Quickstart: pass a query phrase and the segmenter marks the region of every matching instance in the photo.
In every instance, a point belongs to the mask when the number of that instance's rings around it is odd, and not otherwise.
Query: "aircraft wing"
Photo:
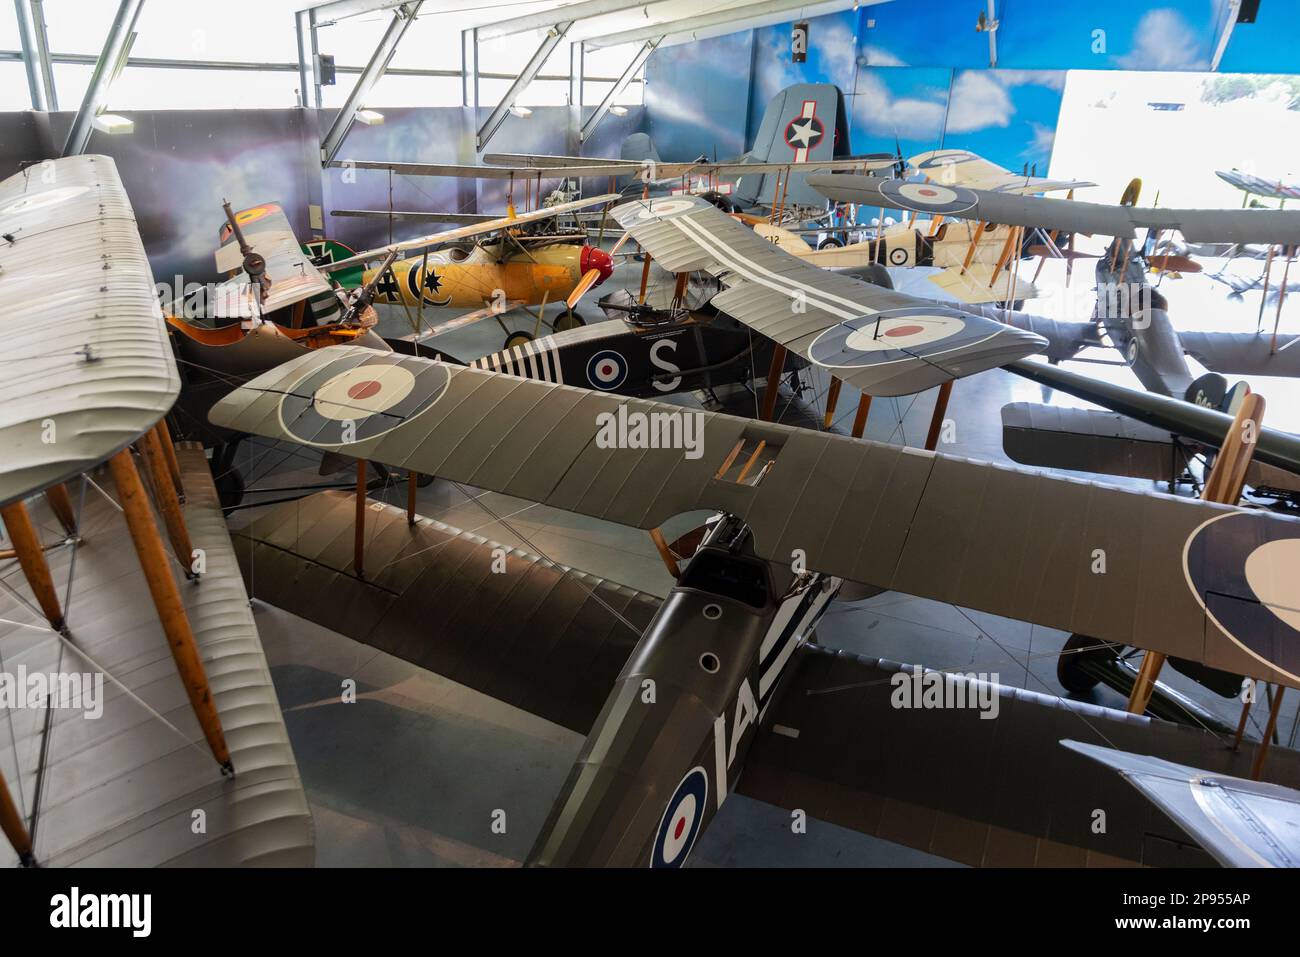
[[[355,160],[336,160],[331,165],[337,167],[389,171],[402,175],[451,177],[477,179],[575,179],[633,175],[648,181],[672,181],[688,176],[736,176],[791,170],[852,171],[856,172],[892,168],[894,157],[882,154],[851,159],[831,159],[801,162],[718,162],[699,161],[679,162],[603,160],[585,160],[580,164],[572,157],[524,156],[525,164],[513,166],[436,164],[404,162]],[[491,154],[498,159],[514,154]],[[553,165],[541,165],[548,160],[560,161]]]
[[[977,304],[970,309],[978,314],[1035,334],[1047,340],[1048,345],[1043,354],[1049,359],[1063,361],[1072,358],[1084,349],[1099,344],[1097,327],[1094,323],[1061,321],[1020,311],[1008,310],[989,304]]]
[[[661,604],[658,598],[424,518],[409,528],[404,509],[372,502],[366,515],[365,577],[358,577],[354,562],[355,496],[330,490],[275,507],[233,536],[250,595],[585,735],[637,641]]]
[[[1216,175],[1233,186],[1250,194],[1283,200],[1300,198],[1300,186],[1288,184],[1278,181],[1270,181],[1249,173],[1234,169],[1229,171],[1216,171]]]
[[[83,155],[32,165],[0,183],[0,313],[7,321],[1,356],[6,359],[0,392],[0,504],[6,504],[83,472],[123,448],[157,423],[175,401],[180,383],[135,216],[112,159],[101,155]]]
[[[702,199],[684,196],[634,201],[614,208],[612,216],[662,266],[672,272],[704,271],[720,279],[726,288],[710,301],[721,310],[862,391],[874,395],[913,394],[946,381],[980,372],[1041,350],[1043,342],[1039,337],[969,313],[928,302],[824,270],[784,251]]]
[[[928,212],[966,219],[1136,240],[1138,230],[1178,231],[1190,242],[1300,244],[1300,210],[1227,209],[1189,210],[1100,204],[1020,195],[957,186],[909,184],[858,175],[817,173],[810,176],[808,183],[823,195],[834,200]]]
[[[706,509],[731,513],[749,525],[757,557],[788,565],[798,549],[808,568],[847,579],[1193,660],[1240,674],[1300,687],[1300,627],[1291,610],[1300,606],[1299,581],[1284,560],[1259,563],[1256,553],[1294,554],[1300,521],[1272,514],[1070,480],[966,459],[715,413],[689,413],[696,435],[686,448],[682,407],[540,382],[355,346],[340,345],[312,352],[265,373],[218,402],[209,414],[214,425],[339,452],[636,528],[655,529],[682,512]],[[631,446],[627,414],[642,422],[679,422],[677,447]],[[756,465],[745,482],[735,480],[749,447]]]
[[[1256,745],[1248,740],[1237,754],[1211,733],[1050,695],[988,683],[956,669],[949,675],[806,644],[797,651],[781,690],[763,719],[736,790],[747,796],[973,866],[1072,867],[1210,865],[1214,861],[1196,845],[1179,816],[1172,819],[1059,741],[1064,737],[1205,767],[1215,773],[1248,774]],[[1300,785],[1300,754],[1273,748],[1266,770],[1271,780]],[[926,681],[944,680],[963,707],[920,707]],[[1094,833],[1095,809],[1105,809],[1105,831]]]
[[[272,281],[265,301],[258,304],[247,275],[242,270],[242,255],[228,223],[221,230],[222,244],[215,253],[216,269],[222,273],[239,271],[239,275],[216,287],[209,312],[215,318],[249,318],[276,310],[315,296],[331,294],[332,287],[302,248],[281,208],[274,204],[265,204],[236,213],[236,219],[248,245],[266,260],[266,276]]]
[[[1090,181],[1060,180],[1017,174],[965,150],[943,149],[921,153],[908,160],[909,166],[923,173],[931,180],[944,185],[959,185],[975,189],[1017,194],[1029,194],[1096,186]]]
[[[1176,456],[1170,432],[1131,420],[1126,416],[1112,412],[1017,402],[1002,406],[1003,449],[1013,461],[1027,465],[1157,480],[1168,480],[1176,464],[1180,471],[1185,458]],[[1189,443],[1184,455],[1189,455],[1199,447]]]
[[[516,215],[498,218],[466,225],[359,253],[352,257],[331,263],[322,268],[324,272],[331,272],[357,264],[384,258],[392,251],[403,252],[427,249],[558,216],[594,205],[611,202],[622,198],[617,194],[605,194],[571,202],[545,207]]]
[[[1065,747],[1117,771],[1121,777],[1194,838],[1224,867],[1300,867],[1300,791],[1288,786],[1249,780],[1236,776],[1210,773],[1157,757],[1128,753],[1117,748],[1066,740],[1061,742]]]
[[[1209,370],[1225,374],[1300,377],[1300,348],[1296,345],[1299,335],[1278,335],[1276,342],[1277,349],[1273,352],[1273,339],[1268,333],[1235,333],[1179,332],[1178,337],[1185,352],[1193,356]]]

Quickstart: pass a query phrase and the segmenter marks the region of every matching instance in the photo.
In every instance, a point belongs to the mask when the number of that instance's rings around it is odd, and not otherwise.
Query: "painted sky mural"
[[[1092,0],[1086,3],[1000,3],[997,37],[998,70],[989,69],[989,36],[975,29],[980,6],[965,0],[894,0],[812,19],[807,62],[791,63],[788,23],[657,51],[648,64],[647,126],[665,158],[684,159],[708,151],[717,139],[737,144],[736,109],[744,104],[744,144],[749,145],[768,100],[780,89],[795,82],[831,82],[841,87],[849,103],[851,144],[855,152],[893,150],[896,138],[905,155],[941,146],[970,149],[1014,170],[1029,165],[1047,170],[1068,70],[1208,71],[1228,14],[1228,0],[1166,0],[1154,4],[1117,0]],[[1262,4],[1259,23],[1235,25],[1219,70],[1295,72],[1300,62],[1287,38],[1293,31],[1293,16],[1277,4]],[[753,62],[752,88],[737,79],[746,56]]]

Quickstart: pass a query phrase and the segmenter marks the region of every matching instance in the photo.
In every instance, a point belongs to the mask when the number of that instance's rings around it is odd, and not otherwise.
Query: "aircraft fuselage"
[[[842,582],[817,573],[797,575],[754,558],[743,549],[749,530],[733,518],[723,517],[699,548],[639,642],[607,698],[533,848],[528,863],[547,866],[680,866],[735,786],[762,716],[778,694],[783,674],[796,648],[809,636]]]

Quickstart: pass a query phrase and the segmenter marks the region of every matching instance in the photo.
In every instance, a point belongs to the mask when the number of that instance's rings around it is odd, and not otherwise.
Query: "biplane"
[[[791,230],[772,224],[755,224],[756,231],[793,254],[826,268],[853,269],[869,264],[893,267],[937,267],[940,271],[927,278],[948,296],[964,304],[1018,303],[1037,295],[1037,290],[1013,268],[1034,237],[1016,234],[1011,227],[963,221],[948,223],[941,203],[920,211],[907,203],[908,196],[937,194],[931,179],[941,186],[957,183],[1003,192],[1029,194],[1091,186],[1090,182],[1041,178],[1027,172],[1020,176],[964,150],[935,150],[897,161],[897,179],[879,179],[881,195],[898,198],[898,203],[881,205],[875,230],[856,224],[863,207],[853,203],[848,208],[849,225]],[[885,209],[896,207],[912,210],[907,223],[885,225]],[[903,174],[920,173],[924,182],[904,181]],[[815,233],[817,248],[812,250],[802,236]],[[930,218],[918,225],[918,212],[928,212]],[[864,238],[848,241],[856,234],[866,234]]]
[[[111,157],[81,154],[33,165],[0,183],[0,312],[6,323],[0,428],[0,511],[7,540],[0,556],[0,645],[3,649],[0,768],[0,864],[72,867],[311,865],[315,841],[310,809],[203,450],[172,442],[164,419],[181,386],[135,215]],[[31,296],[56,261],[67,272],[39,309],[30,310]]]
[[[514,232],[578,209],[618,199],[609,195],[468,225],[341,258],[334,254],[319,266],[301,246],[281,208],[271,203],[238,212],[228,210],[215,260],[219,271],[232,275],[202,299],[173,303],[166,319],[186,383],[175,417],[181,434],[217,447],[223,481],[234,483],[222,493],[229,502],[239,499],[238,472],[232,465],[239,438],[209,427],[206,409],[235,382],[242,381],[307,351],[348,341],[386,352],[391,347],[373,330],[378,318],[371,303],[386,296],[400,300],[393,287],[415,286],[424,300],[444,297],[437,289],[449,270],[459,278],[449,283],[447,303],[454,288],[479,311],[452,321],[462,325],[505,310],[511,303],[494,301],[493,295],[543,299],[553,289],[558,297],[588,290],[610,274],[609,256],[597,248],[557,245],[531,253]],[[364,271],[356,288],[344,289],[330,281],[329,275],[355,273],[358,267],[378,261],[380,266]],[[510,244],[522,250],[527,262],[494,262],[492,252]],[[454,267],[435,264],[439,258],[462,260]],[[403,253],[424,253],[420,259],[398,260]],[[491,241],[481,246],[471,245],[485,236]],[[480,289],[479,282],[504,284]],[[549,265],[537,260],[550,255]]]
[[[1147,283],[1148,258],[1159,259],[1161,236],[1177,232],[1190,242],[1262,243],[1281,252],[1289,264],[1300,244],[1300,212],[1269,210],[1188,210],[1100,204],[1028,196],[933,184],[928,192],[902,198],[896,189],[870,177],[814,174],[809,182],[831,199],[876,204],[888,200],[914,210],[935,211],[980,223],[996,223],[1016,233],[1034,229],[1046,235],[1048,246],[1059,252],[1059,239],[1076,234],[1112,236],[1114,240],[1097,262],[1098,305],[1092,322],[1067,322],[1031,317],[1026,324],[1049,340],[1048,356],[1056,360],[1071,358],[1106,335],[1147,389],[1165,395],[1195,399],[1190,393],[1196,379],[1184,358],[1189,354],[1214,373],[1300,377],[1300,350],[1290,349],[1300,336],[1274,333],[1179,333],[1169,320],[1163,297]],[[1149,231],[1145,243],[1137,241],[1140,228]]]
[[[861,435],[871,397],[908,395],[935,387],[950,388],[952,381],[1039,352],[1044,341],[1036,335],[966,312],[922,300],[847,275],[823,270],[785,252],[701,197],[686,195],[629,202],[611,214],[627,236],[639,243],[647,255],[640,294],[626,292],[602,298],[601,306],[619,318],[552,335],[472,361],[479,368],[626,395],[650,397],[727,382],[767,379],[760,417],[771,419],[777,384],[789,360],[793,371],[813,367],[831,378],[827,420],[832,414],[842,383],[862,393],[854,434]],[[645,301],[651,261],[677,277],[672,302],[654,307]],[[698,272],[713,278],[720,289],[695,306],[687,306],[687,277]],[[710,239],[705,246],[687,245],[663,227],[669,222]]]
[[[1206,732],[941,674],[931,679],[1003,702],[996,722],[967,709],[911,710],[889,701],[905,666],[822,650],[808,638],[844,582],[914,594],[1184,658],[1291,687],[1300,686],[1295,557],[1300,551],[1300,523],[1281,516],[1086,483],[838,435],[705,412],[700,457],[673,447],[610,445],[600,439],[611,418],[682,416],[682,408],[443,362],[346,346],[305,355],[236,389],[211,410],[219,426],[343,454],[653,532],[683,513],[715,512],[677,576],[677,584],[639,636],[587,618],[512,579],[471,566],[444,589],[486,589],[478,607],[519,599],[519,620],[563,615],[573,623],[554,643],[521,643],[515,627],[479,629],[472,640],[438,641],[440,591],[407,564],[368,565],[361,534],[354,554],[334,554],[349,517],[373,510],[316,498],[307,553],[300,517],[279,516],[253,532],[261,594],[272,601],[312,579],[384,615],[350,615],[346,623],[400,655],[588,735],[535,845],[530,861],[548,865],[680,866],[729,794],[742,793],[973,864],[1205,863],[1211,860],[1183,827],[1058,743],[1064,737],[1244,778],[1267,743],[1231,751]],[[889,363],[891,311],[843,296],[834,276],[801,265],[776,273],[740,242],[768,245],[700,198],[681,197],[624,204],[612,213],[668,269],[725,268],[730,302],[766,303],[774,339],[844,370]],[[941,365],[955,324],[915,310],[902,339],[930,334],[932,348],[903,343]],[[382,507],[384,549],[425,552],[419,520]],[[1267,780],[1291,787],[1300,773],[1294,752],[1272,748]],[[790,291],[804,287],[802,268],[821,280],[803,290],[817,302],[803,320],[788,309]],[[1089,825],[1096,806],[1107,806],[1118,824],[1099,834]],[[848,339],[825,342],[829,309],[855,313],[834,323]],[[1217,826],[1248,835],[1250,816],[1238,813]],[[1111,557],[1106,575],[1092,572],[1097,547]]]

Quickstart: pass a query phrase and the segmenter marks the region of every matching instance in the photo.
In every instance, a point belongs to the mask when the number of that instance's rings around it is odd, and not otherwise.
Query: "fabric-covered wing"
[[[1057,320],[1024,312],[1004,309],[993,305],[973,305],[970,310],[978,314],[1035,334],[1047,340],[1048,345],[1043,353],[1047,358],[1058,362],[1070,359],[1089,346],[1099,345],[1097,325],[1089,322],[1073,322]]]
[[[1061,744],[1112,769],[1189,834],[1221,864],[1228,867],[1300,867],[1300,790],[1221,774],[1207,774],[1204,770],[1162,759],[1069,740]]]
[[[154,425],[173,404],[180,386],[153,280],[130,203],[112,159],[96,154],[37,163],[0,182],[0,314],[6,322],[0,355],[5,359],[0,395],[0,505],[76,475],[120,450]]]
[[[323,271],[334,272],[347,267],[384,258],[392,251],[406,252],[430,248],[480,236],[517,226],[549,219],[596,205],[611,202],[621,197],[612,193],[541,208],[511,216],[479,222],[365,251],[348,258],[330,263]]]
[[[1300,634],[1292,610],[1300,606],[1300,576],[1292,574],[1300,521],[1196,501],[1141,493],[841,436],[534,381],[341,344],[291,361],[230,393],[210,413],[213,423],[239,431],[329,449],[633,527],[655,529],[673,516],[700,508],[729,512],[749,524],[758,557],[789,564],[794,549],[803,550],[807,567],[843,578],[1174,655],[1239,673],[1300,687]],[[634,414],[648,428],[678,422],[678,441],[631,443],[631,431],[616,424]],[[742,448],[757,449],[747,482],[738,482]],[[1274,562],[1249,562],[1263,548],[1274,554]],[[686,428],[700,431],[684,450]]]
[[[1193,332],[1179,332],[1178,337],[1185,352],[1193,356],[1209,370],[1225,374],[1300,377],[1300,348],[1296,344],[1300,337],[1296,335],[1278,335],[1275,352],[1270,334]]]
[[[1284,200],[1300,198],[1300,186],[1283,183],[1282,181],[1270,181],[1249,173],[1234,169],[1229,171],[1216,171],[1216,175],[1231,185],[1248,193],[1264,197]]]
[[[275,508],[232,537],[250,595],[583,734],[587,733],[637,640],[660,606],[659,599],[424,518],[408,527],[405,510],[372,502],[366,515],[365,578],[358,578],[354,564],[355,497],[342,492],[324,492]],[[497,547],[503,549],[504,572],[493,573]]]
[[[1025,194],[1073,189],[1097,185],[1086,181],[1056,180],[1034,176],[1016,174],[965,150],[944,149],[925,152],[908,159],[909,166],[920,171],[930,179],[945,185],[960,185],[976,189]]]
[[[1210,733],[1097,706],[975,680],[973,676],[947,675],[954,702],[966,702],[966,707],[922,708],[925,681],[940,681],[940,672],[915,674],[910,666],[806,645],[799,650],[754,743],[738,786],[739,793],[974,866],[1114,866],[1128,862],[1152,866],[1205,866],[1212,862],[1176,824],[1136,793],[1057,742],[1070,738],[1206,767],[1216,773],[1248,774],[1255,745],[1247,741],[1236,754]],[[1274,748],[1266,770],[1271,780],[1300,784],[1300,754]],[[1095,808],[1106,808],[1106,832],[1093,833]]]
[[[1021,195],[959,187],[936,187],[938,199],[962,208],[936,208],[932,211],[961,218],[981,221],[1135,240],[1139,229],[1178,230],[1188,242],[1300,244],[1300,211],[1247,209],[1191,210],[1111,205]],[[899,206],[898,197],[881,190],[890,181],[858,175],[817,173],[809,176],[808,183],[823,195],[835,200],[877,206]],[[929,210],[924,201],[905,208]]]
[[[1176,465],[1180,471],[1185,459],[1175,454],[1170,433],[1132,420],[1118,413],[1019,402],[1004,405],[1001,411],[1004,450],[1012,460],[1021,464],[1167,481]],[[1187,455],[1195,450],[1195,446],[1187,448]]]
[[[318,295],[329,294],[333,289],[301,247],[286,216],[277,204],[264,204],[237,212],[235,217],[248,245],[266,260],[266,276],[272,281],[265,301],[259,304],[250,286],[248,276],[242,272],[242,255],[228,223],[221,230],[222,244],[215,254],[216,268],[221,274],[238,270],[240,274],[216,287],[210,313],[215,318],[252,318]]]
[[[1044,343],[1037,337],[956,309],[944,307],[821,269],[785,252],[700,198],[682,197],[633,201],[613,209],[613,216],[661,266],[673,272],[706,271],[728,287],[712,298],[711,304],[865,393],[888,396],[910,394],[1038,352]]]

